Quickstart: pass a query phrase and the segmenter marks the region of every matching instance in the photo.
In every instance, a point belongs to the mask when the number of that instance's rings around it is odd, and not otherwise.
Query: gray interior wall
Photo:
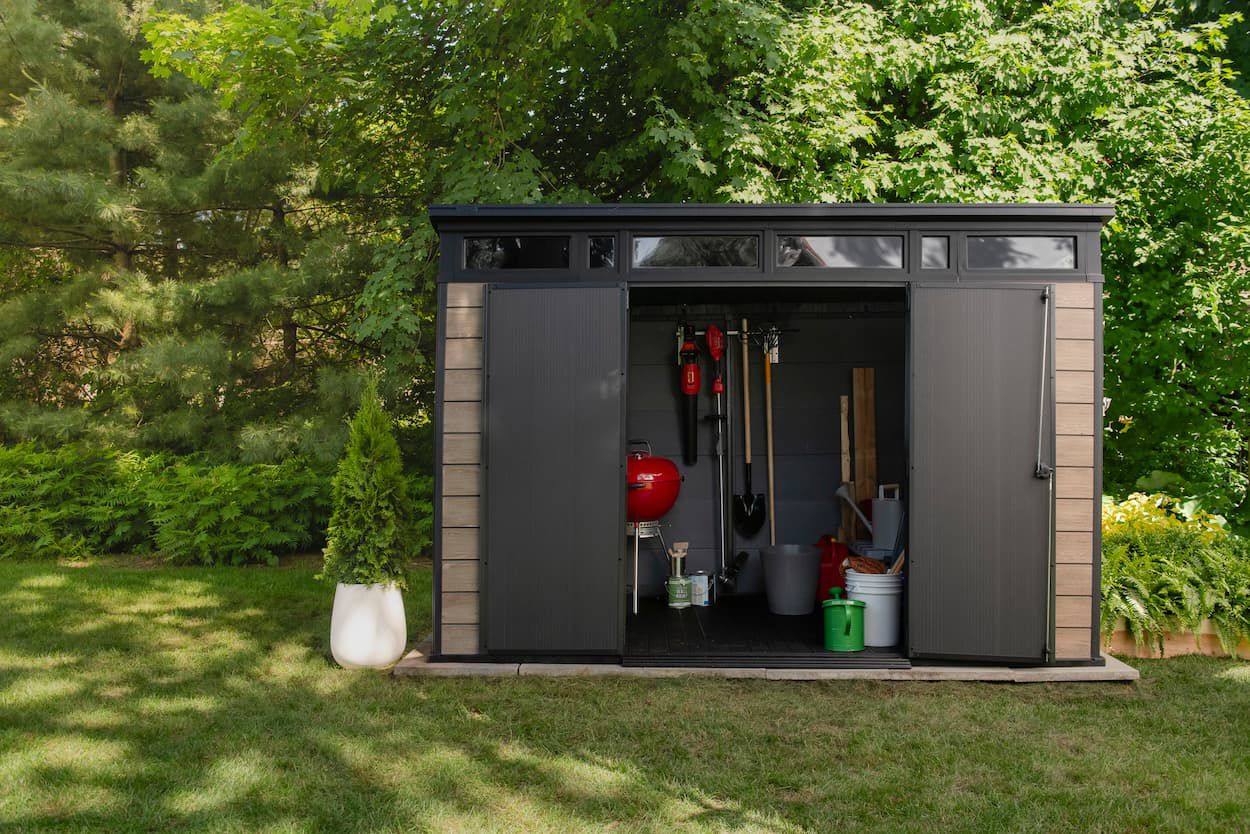
[[[839,312],[836,304],[766,303],[699,304],[687,316],[701,330],[710,322],[733,327],[745,315],[753,328],[768,322],[783,328],[780,362],[773,367],[776,510],[779,543],[814,543],[822,535],[836,533],[841,514],[834,493],[841,478],[839,396],[850,395],[853,367],[875,367],[878,483],[904,482],[906,470],[904,413],[906,321],[901,296],[883,312]],[[629,343],[627,437],[650,440],[655,454],[673,459],[685,478],[677,505],[663,520],[666,540],[691,542],[688,571],[713,570],[717,565],[716,476],[712,425],[701,421],[698,464],[688,468],[682,460],[679,370],[676,360],[675,328],[682,315],[682,307],[639,304],[634,298]],[[767,494],[767,474],[763,358],[762,347],[751,346],[753,491]],[[736,336],[729,340],[731,378],[727,379],[733,413],[731,493],[741,492],[743,476],[740,347]],[[730,553],[747,549],[751,560],[738,585],[742,593],[763,592],[758,548],[768,545],[768,524],[748,541],[733,534]],[[640,587],[642,594],[659,594],[667,568],[655,539],[641,542]],[[710,392],[711,364],[700,336],[703,382],[699,405],[700,417],[713,413],[714,400]]]

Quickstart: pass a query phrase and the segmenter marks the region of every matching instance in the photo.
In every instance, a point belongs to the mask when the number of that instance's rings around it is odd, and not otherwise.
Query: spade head
[[[766,503],[764,494],[748,494],[742,495],[735,495],[733,499],[733,514],[735,526],[743,536],[750,537],[757,533],[762,527],[766,519]]]

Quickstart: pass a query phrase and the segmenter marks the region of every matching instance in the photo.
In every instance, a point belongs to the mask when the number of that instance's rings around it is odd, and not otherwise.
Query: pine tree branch
[[[80,238],[75,240],[55,241],[51,240],[43,241],[30,241],[11,239],[0,239],[0,246],[5,246],[35,249],[68,249],[80,251],[111,252],[114,248],[110,243],[102,242],[87,243],[93,238]]]
[[[317,332],[376,356],[382,356],[381,351],[369,345],[364,344],[331,330],[303,323],[297,323],[296,328]]]

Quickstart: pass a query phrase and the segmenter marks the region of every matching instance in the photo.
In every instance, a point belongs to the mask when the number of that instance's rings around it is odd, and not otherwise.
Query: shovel
[[[744,537],[751,537],[760,531],[766,519],[766,504],[764,495],[752,493],[751,418],[749,374],[749,328],[747,319],[742,319],[741,324],[740,335],[742,358],[744,447],[745,467],[744,493],[733,496],[732,506],[735,526]]]

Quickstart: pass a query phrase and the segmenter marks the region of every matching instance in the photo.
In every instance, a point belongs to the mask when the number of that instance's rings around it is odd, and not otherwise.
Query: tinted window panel
[[[469,237],[465,239],[465,268],[477,270],[516,269],[567,269],[569,265],[569,238],[565,236],[503,236],[499,237]]]
[[[593,236],[589,238],[590,247],[589,256],[589,268],[613,268],[615,264],[615,238],[608,236]]]
[[[903,238],[899,236],[846,235],[842,236],[778,236],[778,265],[783,267],[870,268],[901,269],[903,265]]]
[[[922,242],[922,269],[937,269],[944,270],[949,268],[949,238],[944,236],[936,236],[934,237],[923,237]]]
[[[679,236],[653,236],[635,237],[633,241],[633,262],[635,267],[759,267],[758,240],[756,235],[744,236],[683,235]]]
[[[1058,237],[1038,236],[970,236],[967,240],[969,267],[975,269],[1034,269],[1041,270],[1076,269],[1076,238],[1069,236]]]

